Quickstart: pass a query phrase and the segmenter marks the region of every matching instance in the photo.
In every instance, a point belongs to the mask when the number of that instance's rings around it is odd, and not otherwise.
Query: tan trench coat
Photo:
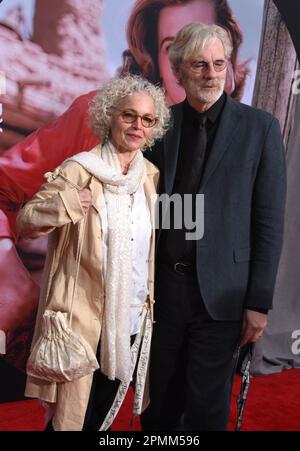
[[[48,249],[44,272],[44,281],[41,293],[32,347],[40,334],[41,318],[46,308],[55,311],[69,312],[74,285],[76,270],[76,257],[78,242],[82,237],[83,245],[76,287],[73,298],[72,329],[83,337],[91,346],[95,354],[100,336],[104,297],[104,292],[101,275],[102,247],[102,237],[99,213],[103,199],[102,183],[77,163],[72,161],[64,163],[51,173],[48,183],[44,184],[30,202],[26,204],[20,212],[17,219],[18,233],[25,238],[34,239],[45,234],[50,234]],[[82,429],[90,393],[93,373],[74,381],[65,383],[52,383],[28,376],[25,392],[25,396],[37,398],[50,403],[56,403],[55,416],[53,420],[54,429],[69,431]],[[153,301],[154,287],[154,248],[155,244],[153,196],[156,192],[159,173],[156,167],[145,158],[147,174],[144,183],[145,194],[151,211],[152,229],[149,262],[149,277],[148,284],[150,301]],[[92,195],[92,205],[86,215],[83,211],[75,185],[81,189],[89,185]],[[100,145],[90,151],[96,153],[100,151]],[[152,314],[153,303],[149,302]],[[83,218],[86,223],[83,231]]]

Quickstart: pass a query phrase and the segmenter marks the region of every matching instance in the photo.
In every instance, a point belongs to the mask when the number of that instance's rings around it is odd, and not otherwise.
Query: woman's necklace
[[[125,163],[127,164],[121,164],[121,169],[123,174],[126,175],[128,172],[128,168],[129,170],[130,163]]]

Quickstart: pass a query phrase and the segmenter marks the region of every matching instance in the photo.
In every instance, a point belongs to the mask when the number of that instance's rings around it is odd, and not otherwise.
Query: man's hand
[[[34,282],[26,268],[25,268],[18,255],[15,247],[12,241],[7,238],[1,238],[0,241],[0,330],[12,334],[19,326],[25,326],[33,321],[35,317],[38,304],[40,290],[38,285]]]
[[[248,343],[255,342],[261,337],[265,328],[267,324],[267,314],[260,313],[249,309],[245,309],[244,314],[243,323],[240,342],[240,347]]]
[[[85,188],[80,191],[79,192],[79,197],[81,202],[81,206],[86,214],[88,210],[91,205],[92,201],[92,196],[91,191],[89,188]]]

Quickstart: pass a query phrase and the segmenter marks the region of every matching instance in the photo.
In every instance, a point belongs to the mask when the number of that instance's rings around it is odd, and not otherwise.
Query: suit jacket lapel
[[[215,170],[234,137],[234,136],[237,131],[241,117],[239,110],[239,106],[238,102],[234,101],[231,97],[227,95],[226,103],[225,103],[223,112],[222,112],[218,129],[212,146],[202,178],[199,191],[203,192],[205,186]]]
[[[144,181],[144,189],[150,213],[151,221],[152,228],[155,229],[155,215],[154,217],[155,211],[155,207],[156,195],[157,193],[155,188],[155,184],[153,179],[154,175],[158,173],[158,171],[151,173],[148,172],[146,177]]]
[[[164,192],[170,195],[172,192],[176,171],[178,156],[181,135],[182,117],[183,103],[180,103],[172,108],[173,117],[173,121],[172,126],[165,136],[164,141],[164,182],[165,186]]]

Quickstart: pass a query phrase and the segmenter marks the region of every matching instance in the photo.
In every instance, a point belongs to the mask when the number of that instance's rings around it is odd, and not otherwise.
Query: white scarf
[[[132,260],[130,226],[131,195],[137,191],[142,181],[145,169],[143,153],[139,150],[131,164],[127,174],[123,175],[117,153],[112,143],[109,141],[102,146],[101,156],[90,152],[82,152],[68,159],[77,162],[102,182],[105,199],[107,204],[108,226],[108,250],[107,273],[105,283],[105,302],[100,345],[101,371],[111,380],[118,379],[123,382],[128,382],[132,376],[130,346],[130,309],[132,290]]]

